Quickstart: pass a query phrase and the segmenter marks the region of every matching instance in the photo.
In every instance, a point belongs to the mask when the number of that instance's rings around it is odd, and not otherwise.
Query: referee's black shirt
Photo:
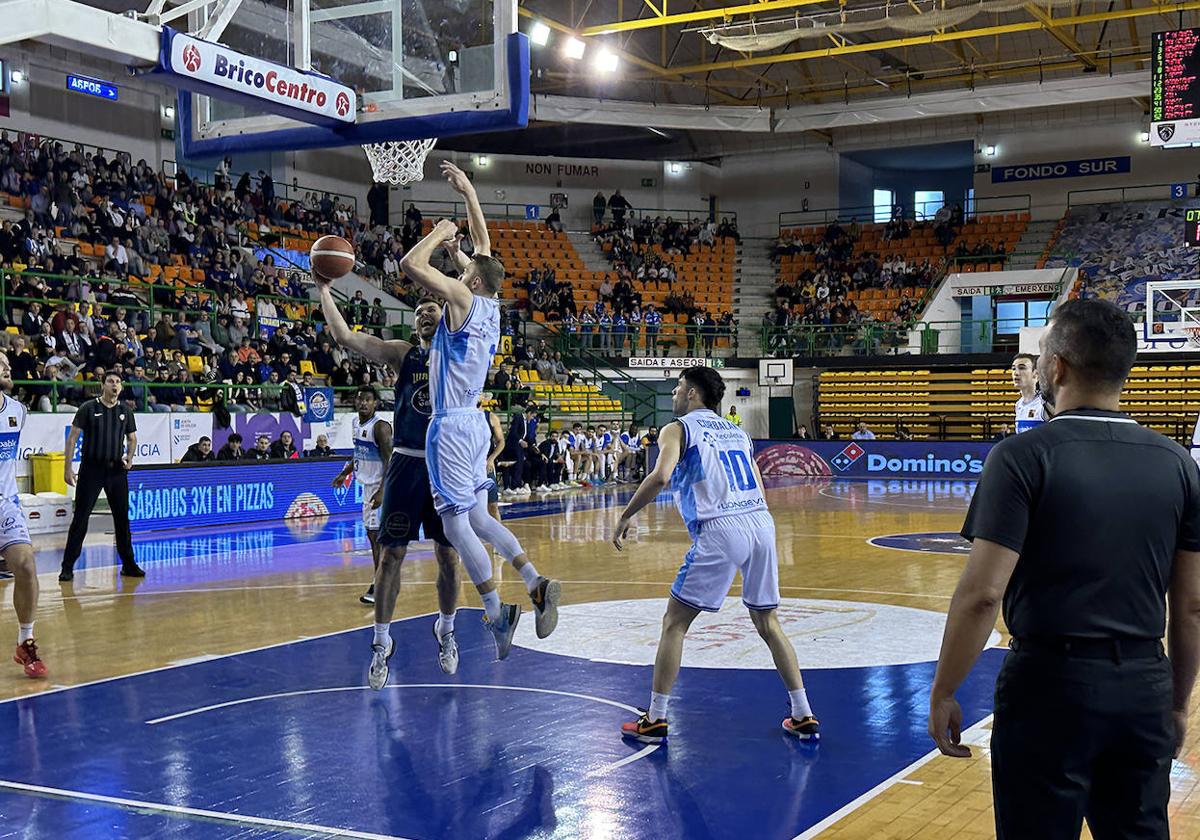
[[[1073,636],[1078,637],[1159,639],[1166,633],[1165,600],[1176,550],[1200,551],[1200,471],[1185,449],[1119,413],[1081,409],[1065,412],[1044,425],[996,444],[988,458],[961,533],[967,539],[981,538],[1008,547],[1020,555],[1003,599],[1003,616],[1008,629],[1017,638]]]
[[[82,429],[82,462],[106,463],[122,460],[126,436],[136,431],[136,424],[133,412],[120,400],[112,408],[106,407],[98,398],[84,402],[77,411],[71,425]]]

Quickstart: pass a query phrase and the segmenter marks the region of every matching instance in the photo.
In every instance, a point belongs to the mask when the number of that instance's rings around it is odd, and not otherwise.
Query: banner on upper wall
[[[363,504],[361,484],[355,482],[335,488],[329,485],[345,464],[343,459],[315,459],[306,461],[248,462],[229,464],[134,468],[130,475],[129,512],[132,532],[178,528],[184,520],[189,527],[231,525],[249,522],[290,519],[319,520],[330,515],[360,512]]]
[[[1100,158],[1040,163],[1004,165],[993,165],[991,172],[993,183],[1007,183],[1047,179],[1106,176],[1131,172],[1131,156],[1117,156]]]
[[[755,458],[763,476],[795,476],[849,478],[935,478],[977,480],[993,443],[944,441],[791,441],[757,440],[755,444]]]

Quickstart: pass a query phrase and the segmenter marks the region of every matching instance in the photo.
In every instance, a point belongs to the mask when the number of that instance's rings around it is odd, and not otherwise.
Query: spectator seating
[[[1008,368],[987,369],[905,370],[874,369],[825,371],[819,375],[817,400],[820,423],[831,423],[839,433],[848,436],[857,420],[864,419],[877,435],[886,438],[899,418],[916,437],[989,439],[998,433],[1002,424],[1013,425],[1016,395]],[[1177,439],[1189,440],[1200,408],[1200,365],[1147,364],[1133,367],[1122,404],[1123,409],[1150,428]]]

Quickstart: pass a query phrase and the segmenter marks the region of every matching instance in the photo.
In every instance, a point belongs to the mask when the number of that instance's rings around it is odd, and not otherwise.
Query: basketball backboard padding
[[[226,46],[184,34],[164,25],[158,66],[153,73],[182,90],[235,102],[249,109],[268,112],[291,119],[329,128],[354,125],[358,97],[353,89],[315,72],[307,72],[241,53]],[[308,94],[317,93],[321,107],[312,104],[296,106],[270,92],[273,77],[281,83],[279,89],[288,85],[297,89],[302,85]],[[258,76],[260,87],[238,82],[231,71],[228,76],[217,75],[220,61],[233,72],[242,63],[248,77]],[[194,51],[195,65],[185,66],[189,50]],[[262,91],[257,95],[241,91],[242,87]],[[215,77],[225,82],[210,81]]]
[[[182,131],[182,151],[187,159],[215,157],[252,151],[292,151],[434,137],[443,137],[524,128],[528,123],[530,58],[528,37],[522,33],[511,33],[505,37],[507,101],[502,108],[485,109],[466,106],[439,113],[405,116],[402,109],[394,109],[394,118],[366,119],[360,114],[358,123],[334,127],[297,125],[293,127],[258,133],[251,132],[206,138],[194,137],[194,97],[181,91],[178,104]]]

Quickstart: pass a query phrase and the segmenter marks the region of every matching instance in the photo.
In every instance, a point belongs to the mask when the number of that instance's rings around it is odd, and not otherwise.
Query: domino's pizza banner
[[[247,462],[225,465],[192,465],[134,468],[129,475],[129,504],[131,531],[138,532],[171,529],[231,525],[264,521],[301,520],[313,522],[332,515],[361,511],[363,503],[362,487],[358,482],[331,488],[331,484],[346,462],[340,458],[270,462]]]
[[[755,459],[763,476],[790,476],[833,477],[860,479],[889,478],[940,478],[970,480],[978,479],[993,443],[928,441],[785,441],[757,440],[755,444]]]

